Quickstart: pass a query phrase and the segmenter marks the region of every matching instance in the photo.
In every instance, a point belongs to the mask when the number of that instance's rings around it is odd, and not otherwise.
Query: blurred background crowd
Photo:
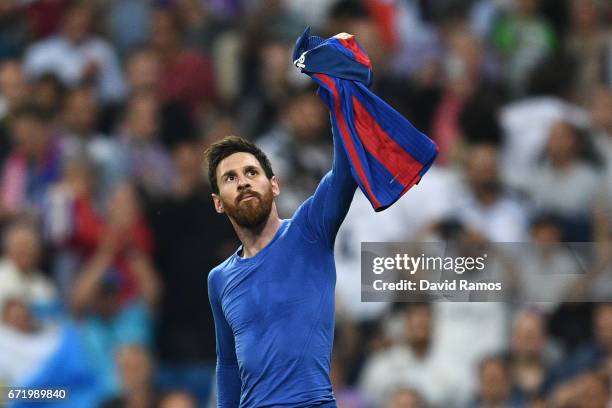
[[[0,226],[3,236],[0,269],[0,385],[68,386],[71,400],[60,406],[183,408],[208,405],[214,398],[215,336],[206,290],[206,273],[238,247],[228,219],[214,212],[201,158],[207,144],[232,133],[254,140],[268,154],[281,181],[280,212],[287,219],[331,167],[332,151],[329,117],[308,79],[290,64],[294,41],[307,24],[324,38],[343,31],[354,34],[373,59],[374,91],[438,143],[441,155],[423,181],[387,211],[375,214],[359,190],[336,242],[337,283],[337,324],[331,375],[340,408],[490,407],[612,407],[612,304],[610,240],[612,213],[612,3],[602,0],[0,0]],[[360,303],[360,241],[528,242],[535,249],[516,266],[524,278],[519,291],[547,291],[547,303],[466,303]],[[554,242],[591,242],[593,256],[578,261]],[[555,274],[583,273],[578,280],[530,280],[533,271]],[[601,302],[569,303],[576,291]]]

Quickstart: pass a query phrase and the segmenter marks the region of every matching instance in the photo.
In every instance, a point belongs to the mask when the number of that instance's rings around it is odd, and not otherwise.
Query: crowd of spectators
[[[257,142],[269,156],[282,187],[278,203],[281,216],[288,219],[331,167],[332,141],[328,115],[309,79],[292,66],[291,51],[295,40],[307,25],[324,38],[344,31],[355,35],[371,58],[374,70],[373,90],[439,144],[440,156],[423,180],[389,210],[376,214],[359,190],[336,241],[337,287],[336,333],[331,375],[338,404],[341,408],[552,407],[612,407],[612,133],[612,3],[602,0],[4,0],[0,3],[0,229],[3,236],[0,269],[0,384],[68,385],[74,407],[184,408],[209,405],[214,399],[215,335],[206,289],[206,273],[234,251],[238,243],[226,218],[215,213],[201,162],[206,145],[233,133]],[[446,241],[526,243],[534,249],[515,263],[522,299],[512,303],[361,303],[360,248],[361,241]],[[590,255],[579,260],[557,242],[584,242]],[[573,278],[537,280],[542,271]]]

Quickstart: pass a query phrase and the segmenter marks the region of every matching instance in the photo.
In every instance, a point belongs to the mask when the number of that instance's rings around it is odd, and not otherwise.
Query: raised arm
[[[114,254],[104,247],[97,250],[97,251],[87,263],[77,279],[72,290],[70,302],[72,311],[77,318],[80,318],[90,306],[106,272],[112,263]]]
[[[240,402],[241,382],[239,374],[239,369],[235,349],[235,344],[232,330],[226,320],[221,307],[220,298],[217,296],[213,281],[209,276],[208,283],[208,293],[215,324],[217,362],[216,366],[217,396],[217,408],[237,408]]]
[[[323,240],[328,248],[333,248],[336,235],[350,207],[357,185],[351,173],[350,164],[335,128],[332,126],[334,153],[332,170],[326,174],[319,184],[313,196],[307,199],[296,212],[294,220],[302,225],[314,238]]]

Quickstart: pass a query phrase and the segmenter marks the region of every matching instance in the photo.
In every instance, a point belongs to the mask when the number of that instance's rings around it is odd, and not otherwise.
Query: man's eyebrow
[[[247,165],[242,168],[243,171],[257,170],[258,172],[259,168],[257,166],[253,165]],[[229,170],[222,174],[221,177],[222,179],[228,176],[237,174],[236,173],[236,170],[232,169],[233,170]]]
[[[236,174],[235,170],[229,170],[227,171],[221,175],[221,177],[222,179],[226,177],[231,175],[235,175]]]

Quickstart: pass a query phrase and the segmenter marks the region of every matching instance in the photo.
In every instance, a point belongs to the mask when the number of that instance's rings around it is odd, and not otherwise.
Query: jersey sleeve
[[[323,177],[314,194],[305,201],[295,213],[294,220],[301,225],[313,238],[322,240],[328,248],[333,248],[336,235],[348,211],[356,189],[357,185],[352,175],[349,161],[333,126],[332,126],[334,153],[332,169]]]
[[[241,387],[241,382],[238,363],[235,351],[235,343],[233,333],[223,313],[219,296],[217,295],[218,291],[215,287],[211,272],[208,281],[208,293],[215,325],[217,362],[216,367],[217,395],[217,407],[222,408],[234,408],[239,407]]]

